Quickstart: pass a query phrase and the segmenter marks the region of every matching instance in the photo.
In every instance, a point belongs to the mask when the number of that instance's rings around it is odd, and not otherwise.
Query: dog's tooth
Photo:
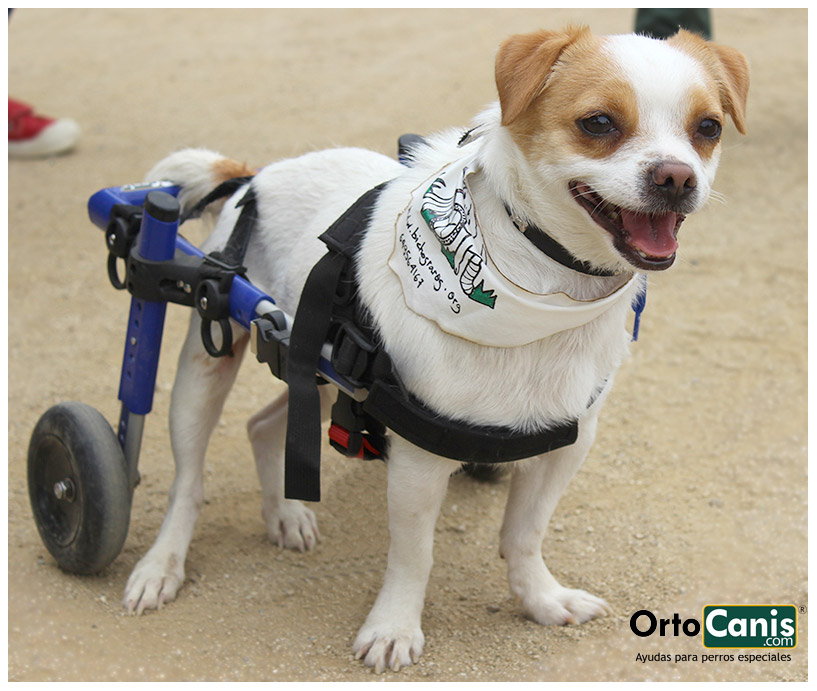
[[[611,220],[615,222],[618,222],[620,215],[618,211],[617,207],[611,204],[605,204],[603,211],[606,216]]]

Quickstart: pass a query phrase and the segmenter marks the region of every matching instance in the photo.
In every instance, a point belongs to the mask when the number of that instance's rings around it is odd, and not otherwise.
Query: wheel
[[[30,501],[39,533],[45,545],[63,570],[80,574],[91,574],[99,572],[113,561],[121,550],[128,531],[131,497],[123,451],[110,425],[96,409],[79,402],[57,404],[44,413],[33,431],[28,452],[28,480]]]

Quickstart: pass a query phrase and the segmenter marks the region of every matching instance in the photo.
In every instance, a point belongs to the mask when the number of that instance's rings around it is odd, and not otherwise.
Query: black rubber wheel
[[[123,452],[111,427],[104,417],[94,408],[79,402],[66,402],[52,407],[40,418],[32,434],[28,452],[28,481],[31,504],[37,528],[45,545],[62,569],[76,574],[92,574],[101,571],[118,556],[126,539],[129,524],[131,496]]]

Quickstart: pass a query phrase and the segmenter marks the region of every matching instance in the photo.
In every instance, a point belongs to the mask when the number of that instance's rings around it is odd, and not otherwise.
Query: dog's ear
[[[539,31],[534,33],[514,35],[503,42],[498,51],[495,64],[495,76],[501,107],[503,125],[509,125],[519,117],[544,90],[551,70],[565,48],[581,36],[589,34],[589,27],[569,27],[563,31]]]
[[[749,85],[749,69],[748,62],[742,53],[730,47],[710,42],[710,47],[717,55],[725,73],[725,83],[722,92],[722,99],[726,112],[730,114],[739,132],[745,135],[747,131],[745,117]]]
[[[746,134],[746,109],[750,77],[748,62],[744,55],[735,49],[728,46],[706,41],[691,32],[680,30],[676,35],[669,39],[669,43],[675,43],[685,48],[703,62],[713,74],[719,87],[721,100],[725,112],[731,116],[740,134]]]

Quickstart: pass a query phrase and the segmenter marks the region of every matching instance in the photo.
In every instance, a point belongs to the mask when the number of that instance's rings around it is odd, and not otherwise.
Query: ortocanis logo
[[[794,605],[706,605],[703,610],[704,623],[703,632],[703,646],[709,648],[794,648],[797,642],[796,609]]]

